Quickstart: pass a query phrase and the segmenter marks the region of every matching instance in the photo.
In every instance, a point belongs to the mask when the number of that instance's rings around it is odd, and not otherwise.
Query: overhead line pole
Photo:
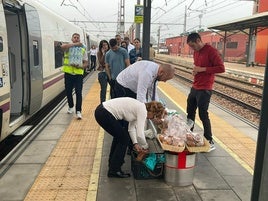
[[[139,38],[140,40],[140,23],[136,23],[136,27],[135,38]],[[140,5],[140,0],[137,0],[137,5]]]
[[[149,59],[149,55],[150,39],[150,31],[151,13],[151,0],[144,0],[144,11],[143,28],[143,36],[142,41],[143,55],[143,59],[147,60]]]

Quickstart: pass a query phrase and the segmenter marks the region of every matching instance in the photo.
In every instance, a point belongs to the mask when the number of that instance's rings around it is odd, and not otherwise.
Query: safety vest
[[[84,73],[84,69],[82,68],[72,67],[74,66],[69,65],[69,50],[65,52],[64,53],[64,59],[62,71],[69,74],[78,75],[83,75]],[[81,52],[83,56],[86,50],[83,46],[81,49]]]

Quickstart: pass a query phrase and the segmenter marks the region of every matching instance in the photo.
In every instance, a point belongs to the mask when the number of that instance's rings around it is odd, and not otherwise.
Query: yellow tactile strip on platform
[[[63,135],[62,136],[42,169],[38,177],[35,181],[27,195],[24,201],[40,201],[44,200],[67,201],[71,200],[80,201],[85,201],[88,195],[89,185],[91,177],[95,173],[92,173],[96,150],[101,148],[97,148],[98,142],[99,139],[103,139],[103,137],[99,135],[100,128],[95,120],[94,115],[95,109],[99,103],[99,92],[100,90],[99,83],[96,81],[91,88],[88,94],[83,100],[83,119],[81,120],[73,119]],[[96,166],[94,171],[96,172]]]
[[[244,135],[237,129],[233,127],[221,118],[214,114],[210,110],[210,118],[212,126],[213,133],[215,141],[231,154],[236,160],[252,174],[253,174],[253,170],[255,161],[256,142],[250,138]],[[178,106],[181,110],[185,112],[187,99],[187,96],[175,88],[167,82],[167,83],[160,82],[158,86],[161,91]],[[202,124],[197,115],[197,123],[202,129]]]

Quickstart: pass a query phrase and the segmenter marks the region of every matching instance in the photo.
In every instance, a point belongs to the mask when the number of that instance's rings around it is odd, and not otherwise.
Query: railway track
[[[215,80],[213,93],[212,100],[216,105],[227,110],[232,114],[242,119],[250,125],[257,128],[259,123],[261,106],[262,98],[262,94],[263,86],[255,84],[250,83],[243,80],[234,78],[227,75],[217,75]],[[174,64],[176,70],[175,75],[176,80],[190,87],[191,87],[193,78],[192,71],[190,66],[186,66]],[[159,63],[168,63],[163,61],[159,61]]]

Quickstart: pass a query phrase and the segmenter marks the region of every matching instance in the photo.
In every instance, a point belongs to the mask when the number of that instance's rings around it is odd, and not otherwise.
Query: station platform
[[[14,163],[7,173],[0,180],[0,201],[44,201],[48,200],[67,201],[71,200],[80,201],[156,201],[190,201],[205,201],[212,200],[223,201],[250,200],[256,147],[256,142],[258,131],[211,104],[209,109],[216,149],[209,153],[198,153],[196,157],[193,184],[185,187],[178,187],[169,185],[162,179],[137,180],[132,177],[124,179],[107,177],[108,161],[111,140],[111,136],[103,131],[96,122],[94,116],[95,109],[99,104],[99,94],[100,88],[97,79],[97,72],[96,70],[84,84],[83,93],[83,120],[77,120],[74,115],[67,114],[67,104],[62,109]],[[159,96],[166,102],[168,109],[175,109],[181,114],[185,116],[186,100],[189,89],[182,87],[171,80],[166,83],[159,83]],[[130,162],[130,156],[126,155],[123,171],[131,171]],[[197,127],[195,131],[201,131],[201,122],[197,119]]]

